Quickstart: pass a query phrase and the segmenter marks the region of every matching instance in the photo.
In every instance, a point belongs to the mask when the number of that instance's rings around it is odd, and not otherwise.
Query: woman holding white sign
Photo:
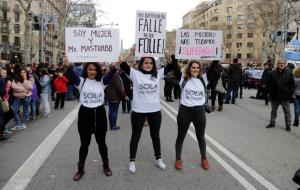
[[[172,67],[172,64],[168,64],[166,69],[163,68],[158,70],[156,68],[155,59],[152,57],[142,57],[138,65],[138,69],[130,68],[128,64],[124,61],[121,65],[121,68],[125,73],[129,75],[132,81],[133,85],[133,100],[131,118],[132,130],[132,134],[130,144],[130,155],[129,172],[134,174],[136,171],[136,167],[135,162],[138,145],[141,135],[144,124],[145,118],[148,118],[149,127],[156,159],[154,163],[159,168],[165,170],[166,166],[161,157],[161,147],[159,134],[160,134],[161,119],[160,94],[160,81]],[[132,56],[134,53],[134,48],[131,48],[129,56]]]
[[[110,81],[112,77],[117,71],[116,66],[105,76],[102,75],[101,67],[98,63],[90,62],[86,63],[82,73],[82,77],[79,77],[71,67],[66,57],[64,60],[64,65],[69,69],[72,74],[74,79],[75,85],[78,89],[80,93],[80,106],[78,114],[78,130],[80,138],[81,144],[79,151],[79,156],[78,169],[76,173],[73,177],[74,181],[79,181],[84,174],[84,168],[85,162],[88,152],[88,148],[91,141],[92,134],[94,134],[98,145],[99,150],[103,163],[103,171],[106,176],[111,176],[112,172],[109,166],[108,153],[106,143],[105,141],[107,128],[107,120],[105,108],[103,104],[104,102],[104,90],[106,86]]]
[[[177,115],[178,133],[175,146],[176,154],[175,168],[178,170],[182,170],[182,164],[181,155],[183,143],[187,132],[191,123],[193,122],[197,138],[201,156],[201,165],[203,169],[207,170],[209,169],[208,162],[206,155],[205,129],[206,125],[206,115],[205,111],[206,93],[206,86],[201,74],[201,66],[199,62],[195,61],[189,62],[181,76],[180,85],[182,90],[179,110]],[[178,75],[182,74],[179,70]]]

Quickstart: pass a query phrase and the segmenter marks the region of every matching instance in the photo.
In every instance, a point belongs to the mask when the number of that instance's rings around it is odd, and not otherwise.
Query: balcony
[[[10,7],[7,6],[7,4],[1,4],[0,7],[2,11],[10,11]]]

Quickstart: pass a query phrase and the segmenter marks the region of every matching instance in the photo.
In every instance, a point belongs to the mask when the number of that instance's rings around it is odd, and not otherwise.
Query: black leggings
[[[199,147],[202,159],[206,158],[206,150],[205,133],[206,121],[205,108],[204,106],[188,107],[181,105],[180,106],[179,111],[177,116],[178,132],[178,133],[175,146],[176,152],[176,159],[180,160],[181,159],[181,155],[183,143],[191,122],[193,122],[195,129]]]
[[[104,106],[100,106],[95,108],[89,108],[82,106],[81,106],[79,110],[78,117],[78,130],[80,137],[81,145],[79,151],[79,162],[85,162],[88,153],[88,149],[91,141],[91,137],[94,132],[96,140],[96,141],[98,145],[99,152],[103,161],[107,161],[108,159],[108,153],[107,146],[105,141],[107,128],[107,119],[105,110]]]
[[[151,135],[154,150],[156,159],[160,159],[161,157],[161,150],[160,139],[159,135],[161,122],[161,111],[150,113],[138,113],[133,111],[131,115],[132,130],[132,134],[130,144],[130,159],[131,161],[135,160],[139,141],[140,139],[144,123],[146,116],[148,119],[149,126],[150,130],[150,137]]]
[[[222,107],[223,106],[224,96],[225,98],[225,93],[221,93],[214,90],[211,90],[211,103],[212,107],[215,107],[215,102],[217,95],[218,97],[218,105]]]

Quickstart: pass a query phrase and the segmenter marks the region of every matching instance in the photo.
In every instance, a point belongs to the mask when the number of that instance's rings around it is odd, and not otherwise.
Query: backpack
[[[211,113],[211,108],[208,103],[209,92],[206,86],[203,78],[201,78],[203,77],[199,78],[203,85],[205,90],[205,110],[207,113]],[[183,80],[181,87],[181,92],[185,86],[187,82],[187,80]]]

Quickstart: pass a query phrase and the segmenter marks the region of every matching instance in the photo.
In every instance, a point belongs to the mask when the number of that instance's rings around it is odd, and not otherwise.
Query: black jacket
[[[242,73],[242,69],[241,64],[231,64],[228,69],[227,73],[229,78],[228,81],[228,87],[231,88],[237,88],[239,87],[241,83]]]
[[[269,78],[267,86],[269,90],[271,99],[273,100],[282,101],[287,101],[291,99],[295,89],[295,83],[293,75],[291,70],[287,68],[284,69],[284,70],[280,72],[278,69],[274,69],[271,74]]]

